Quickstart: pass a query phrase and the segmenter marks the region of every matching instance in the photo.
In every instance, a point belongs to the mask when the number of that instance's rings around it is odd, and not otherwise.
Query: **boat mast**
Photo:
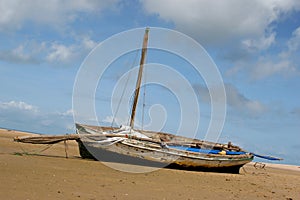
[[[148,38],[149,28],[146,28],[143,41],[142,53],[141,54],[140,65],[139,69],[138,76],[135,89],[133,105],[132,106],[130,122],[130,127],[133,128],[134,126],[134,121],[135,117],[136,109],[137,104],[140,90],[141,83],[143,70],[144,65],[147,52],[147,48]]]

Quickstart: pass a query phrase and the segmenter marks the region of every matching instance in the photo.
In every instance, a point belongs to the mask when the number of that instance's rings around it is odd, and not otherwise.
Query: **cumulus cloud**
[[[71,109],[67,110],[68,111],[61,113],[57,113],[63,116],[73,116],[74,112],[73,109]]]
[[[80,0],[76,1],[62,0],[40,1],[41,0],[28,0],[25,2],[21,0],[0,0],[0,31],[14,30],[22,28],[24,23],[31,22],[44,25],[51,26],[57,28],[63,28],[67,23],[72,22],[80,17],[80,13],[98,13],[104,9],[115,6],[117,0]]]
[[[291,38],[287,41],[287,50],[280,53],[280,57],[283,59],[289,59],[300,50],[300,26],[293,31]],[[296,55],[297,57],[299,56],[297,55]]]
[[[299,61],[299,56],[298,56],[300,48],[300,26],[292,32],[291,37],[287,41],[287,42],[283,44],[284,48],[281,52],[275,54],[269,53],[263,56],[257,56],[258,58],[250,62],[246,60],[241,59],[235,62],[234,66],[225,73],[230,76],[234,75],[242,71],[246,72],[252,80],[259,80],[267,78],[276,75],[284,76],[286,77],[291,76],[295,76],[300,75],[299,67],[297,64]],[[261,41],[261,47],[272,43],[273,39],[269,39],[271,40],[265,44]],[[250,50],[251,42],[249,42],[248,46]]]
[[[298,50],[299,50],[300,46],[300,27],[297,28],[297,29],[293,31],[292,36],[288,42],[288,45],[289,51],[294,52]]]
[[[251,69],[251,78],[256,80],[261,79],[272,76],[273,75],[286,75],[286,76],[290,75],[294,75],[299,73],[295,65],[288,60],[282,60],[275,62],[270,59],[260,59]]]
[[[249,51],[256,50],[263,50],[268,49],[271,45],[275,43],[275,33],[271,33],[269,36],[265,36],[265,35],[260,38],[254,39],[246,39],[242,41],[243,46]]]
[[[21,44],[11,50],[0,50],[0,60],[2,60],[8,62],[16,63],[29,64],[36,64],[40,62],[39,58],[37,56],[40,52],[44,50],[45,44],[45,43],[38,44],[34,42],[26,42],[23,44]]]
[[[183,1],[177,0],[145,0],[143,3],[144,9],[150,14],[155,14],[167,21],[174,23],[177,28],[182,31],[189,34],[194,37],[199,39],[202,44],[212,43],[219,44],[228,42],[232,44],[233,40],[239,41],[240,45],[244,45],[247,47],[263,49],[268,47],[275,41],[275,34],[272,30],[272,23],[276,22],[281,15],[300,9],[300,2],[296,0],[283,1],[277,0],[262,1],[256,0],[241,1],[237,0],[228,1],[192,0]]]
[[[293,12],[300,10],[300,1],[294,0],[283,1],[277,0],[262,1],[256,0],[239,1],[241,0],[223,1],[219,2],[207,0],[189,0],[185,1],[175,0],[144,0],[142,4],[146,12],[151,15],[155,15],[164,20],[174,24],[177,29],[193,37],[206,47],[212,45],[219,56],[223,59],[233,62],[233,67],[227,71],[227,75],[235,75],[240,72],[244,73],[251,79],[257,80],[267,78],[274,75],[283,75],[294,74],[297,70],[293,60],[290,56],[299,50],[300,44],[300,27],[294,31],[291,38],[286,45],[288,50],[277,55],[267,52],[273,45],[277,45],[276,36],[276,23],[288,16]],[[263,52],[266,56],[262,57]]]
[[[88,36],[84,36],[76,36],[72,44],[64,44],[58,41],[52,42],[42,42],[38,43],[38,42],[32,40],[30,41],[26,41],[14,48],[10,50],[6,49],[4,50],[0,50],[0,60],[12,63],[33,64],[38,64],[44,62],[67,63],[73,61],[77,59],[82,59],[82,56],[86,56],[88,52],[94,48],[98,44]]]
[[[62,30],[66,30],[76,20],[80,20],[81,17],[89,15],[97,16],[101,14],[104,9],[112,9],[117,6],[118,0],[81,0],[77,1],[61,0],[54,0],[45,2],[38,0],[29,0],[25,2],[21,0],[14,0],[8,1],[4,0],[0,0],[0,32],[14,32],[28,26],[28,24],[32,24],[40,26],[47,26],[47,30],[54,29]],[[24,42],[15,46],[15,47],[2,45],[0,49],[0,60],[13,63],[32,64],[37,64],[45,61],[50,62],[61,62],[65,63],[74,60],[74,58],[82,58],[82,55],[86,55],[92,48],[96,46],[96,42],[92,40],[89,36],[81,36],[77,34],[67,32],[71,36],[69,42],[69,43],[58,41],[51,41],[37,42],[32,40]],[[12,45],[15,42],[11,42]]]
[[[50,48],[50,52],[45,59],[51,62],[59,61],[66,62],[72,59],[76,52],[75,51],[75,47],[74,45],[66,46],[61,44],[53,43]]]
[[[11,101],[7,102],[0,102],[0,109],[5,110],[17,110],[29,112],[36,113],[38,113],[38,109],[37,107],[26,103],[21,101]]]
[[[9,101],[7,102],[0,102],[0,120],[1,126],[6,128],[17,129],[35,132],[42,132],[51,134],[60,133],[64,133],[73,131],[74,127],[72,115],[72,109],[65,112],[59,112],[47,113],[43,112],[36,106],[27,103],[22,101]]]
[[[64,63],[72,61],[77,58],[79,58],[85,55],[97,45],[97,43],[89,38],[90,37],[83,37],[82,39],[70,45],[66,45],[55,42],[51,44],[47,53],[46,60],[50,62],[62,62]]]
[[[81,38],[81,43],[83,48],[87,50],[90,50],[96,47],[97,43],[88,37],[86,36],[85,36]]]

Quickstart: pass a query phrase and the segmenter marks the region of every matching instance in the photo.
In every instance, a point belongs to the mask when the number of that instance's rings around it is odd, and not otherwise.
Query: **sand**
[[[172,169],[158,169],[152,172],[138,174],[122,172],[108,167],[101,162],[86,160],[80,158],[76,142],[68,142],[68,154],[69,158],[65,158],[65,151],[64,144],[56,144],[43,151],[48,146],[40,145],[25,144],[13,142],[13,137],[29,134],[21,132],[0,129],[0,199],[112,199],[197,199],[300,199],[300,167],[296,166],[268,164],[264,167],[261,163],[253,167],[254,163],[251,163],[240,170],[240,174],[230,174],[207,172],[188,171]]]

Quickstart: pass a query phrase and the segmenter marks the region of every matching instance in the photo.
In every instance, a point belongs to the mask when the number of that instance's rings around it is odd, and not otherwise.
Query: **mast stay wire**
[[[121,97],[118,103],[117,108],[113,116],[112,122],[111,123],[111,127],[113,127],[114,122],[115,124],[116,117],[119,111],[120,106],[125,93],[125,91],[128,85],[129,80],[131,76],[131,73],[133,72],[129,72],[129,75],[128,75],[125,83],[124,86],[121,96]],[[136,50],[136,52],[135,57],[129,70],[130,70],[136,65],[137,61],[138,52],[140,51]],[[128,125],[129,123],[129,118],[127,124]]]

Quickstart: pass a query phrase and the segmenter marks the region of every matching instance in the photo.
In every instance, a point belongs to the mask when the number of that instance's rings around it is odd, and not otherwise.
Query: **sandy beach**
[[[240,170],[240,174],[234,174],[188,171],[172,169],[158,169],[152,172],[135,174],[119,171],[106,166],[100,162],[81,159],[78,151],[77,142],[68,142],[68,158],[65,157],[65,148],[64,144],[56,144],[51,146],[26,144],[13,142],[13,137],[27,135],[28,133],[3,129],[0,129],[0,199],[112,199],[214,199],[300,199],[300,166],[294,166],[275,164],[266,164],[266,166],[259,163],[254,167],[255,163],[251,163],[245,166]]]

